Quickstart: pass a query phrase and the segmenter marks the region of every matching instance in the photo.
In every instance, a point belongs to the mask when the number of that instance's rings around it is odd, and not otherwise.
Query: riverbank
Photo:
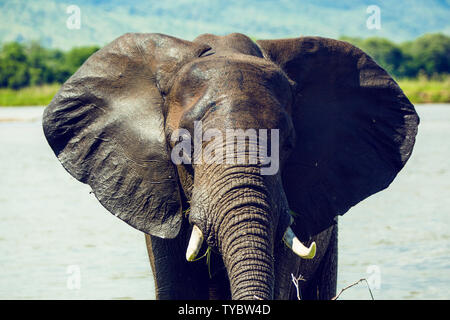
[[[5,88],[0,88],[0,106],[37,106],[48,105],[51,100],[60,88],[61,84],[48,84],[40,86],[35,86],[27,87],[16,90]]]
[[[424,77],[412,79],[402,79],[398,81],[398,83],[413,104],[424,103],[450,103],[450,75],[439,80],[433,79],[428,79]],[[51,100],[60,88],[60,84],[49,84],[51,85],[46,85],[22,88],[18,90],[0,88],[0,106],[23,106],[48,105]]]
[[[424,77],[421,77],[413,79],[402,79],[398,81],[399,85],[410,100],[413,104],[422,103],[450,103],[450,75],[441,79],[428,79]]]

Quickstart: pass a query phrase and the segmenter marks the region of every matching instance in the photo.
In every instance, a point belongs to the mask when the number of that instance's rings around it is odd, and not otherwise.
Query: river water
[[[153,280],[146,252],[144,235],[108,213],[89,192],[91,188],[78,182],[63,169],[46,142],[41,129],[42,107],[1,107],[0,115],[0,299],[154,299]],[[409,162],[389,188],[371,197],[350,210],[344,217],[340,218],[339,249],[338,291],[362,278],[368,279],[374,299],[450,299],[450,105],[417,105],[421,121],[415,149]],[[339,299],[371,299],[370,293],[364,281],[344,291]]]

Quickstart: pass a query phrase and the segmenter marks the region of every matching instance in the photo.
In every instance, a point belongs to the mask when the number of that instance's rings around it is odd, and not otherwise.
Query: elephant
[[[420,120],[413,106],[393,78],[367,54],[347,42],[315,36],[270,40],[253,40],[243,34],[235,33],[222,36],[204,34],[191,41],[156,33],[126,33],[95,53],[65,82],[44,111],[43,128],[46,139],[62,165],[73,177],[90,186],[97,199],[110,212],[134,228],[144,233],[155,284],[155,298],[160,299],[231,299],[235,300],[308,299],[331,299],[336,295],[337,277],[338,219],[359,202],[389,186],[411,155]],[[239,138],[223,141],[228,129],[245,133],[241,149],[235,143]],[[202,161],[201,146],[204,152],[209,147],[215,161]],[[272,173],[262,174],[269,164],[271,158]]]

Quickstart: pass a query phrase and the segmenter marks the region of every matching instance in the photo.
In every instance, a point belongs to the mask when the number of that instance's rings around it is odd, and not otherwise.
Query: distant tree
[[[365,39],[347,37],[343,37],[340,39],[349,42],[361,49],[367,53],[379,64],[387,71],[392,75],[396,77],[402,77],[402,65],[406,58],[404,54],[400,48],[394,43],[386,39],[374,37]]]
[[[76,47],[66,52],[56,49],[50,49],[43,46],[38,42],[23,43],[15,42],[9,42],[2,45],[0,51],[0,87],[18,88],[30,85],[38,85],[46,83],[63,83],[83,64],[86,59],[100,48],[96,46]],[[412,41],[398,44],[382,38],[370,38],[364,39],[352,37],[342,37],[341,40],[347,41],[360,48],[366,52],[395,78],[410,77],[416,77],[421,74],[428,76],[450,74],[450,37],[443,34],[426,34]]]
[[[380,38],[369,38],[365,39],[348,37],[342,37],[341,40],[347,41],[367,52],[378,63],[396,78],[409,77],[415,77],[420,74],[424,74],[430,76],[450,73],[450,37],[442,34],[427,34],[414,40],[400,44],[396,44],[388,40]]]
[[[77,47],[73,48],[65,54],[65,65],[70,72],[70,74],[72,74],[83,64],[86,59],[99,49],[99,47],[95,46],[90,46],[88,47]]]
[[[390,41],[382,38],[368,38],[363,41],[362,46],[362,50],[369,52],[372,57],[391,74],[398,77],[401,76],[399,69],[404,60],[403,54],[400,48],[397,47],[397,45]]]
[[[16,89],[29,84],[29,69],[27,63],[27,58],[24,45],[20,44],[16,42],[11,42],[3,44],[0,54],[0,85],[3,87],[7,87]]]
[[[54,83],[52,82],[62,83],[66,81],[70,77],[72,73],[69,68],[66,64],[65,59],[65,53],[58,49],[49,49],[47,53],[47,66],[50,71],[46,80],[46,83]]]
[[[450,73],[450,37],[442,34],[427,34],[420,37],[413,41],[402,44],[402,50],[411,57],[407,62],[408,68],[410,69],[410,73],[414,73],[413,76],[417,75],[420,72],[424,73],[429,76],[437,74],[446,74]]]
[[[48,75],[51,71],[46,64],[48,57],[48,50],[44,48],[37,42],[31,42],[27,48],[27,57],[29,69],[30,79],[30,85],[39,85],[47,82]]]
[[[0,87],[7,87],[15,89],[30,85],[40,85],[46,83],[52,83],[56,82],[61,83],[65,82],[84,62],[90,55],[100,48],[94,46],[74,48],[66,53],[58,49],[48,49],[42,46],[37,42],[31,42],[27,44],[23,44],[16,42],[4,43],[0,51]]]

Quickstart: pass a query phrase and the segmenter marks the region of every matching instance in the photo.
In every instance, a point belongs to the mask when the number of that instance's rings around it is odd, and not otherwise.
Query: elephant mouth
[[[297,237],[289,225],[284,233],[283,240],[284,242],[295,254],[304,259],[314,259],[316,252],[316,243],[312,242],[310,246],[306,247]],[[194,224],[188,246],[186,252],[186,257],[187,261],[194,261],[197,256],[199,251],[202,246],[204,238],[201,230]]]

